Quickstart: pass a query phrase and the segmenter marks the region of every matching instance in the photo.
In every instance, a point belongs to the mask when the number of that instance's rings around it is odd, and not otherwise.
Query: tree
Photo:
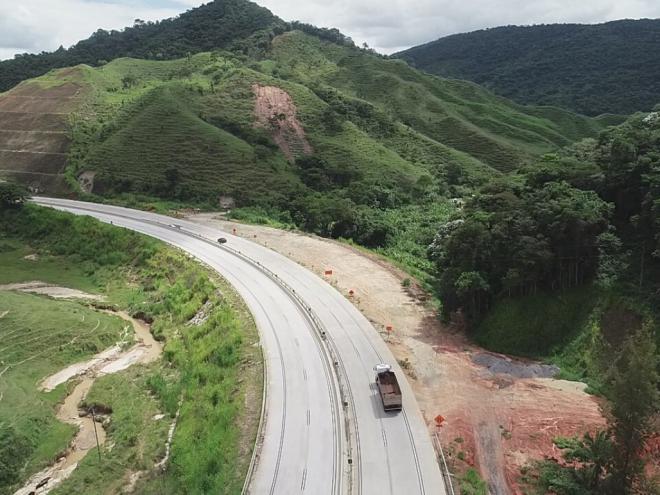
[[[625,341],[615,365],[611,385],[610,398],[612,402],[613,431],[617,453],[612,466],[612,480],[611,493],[616,494],[630,493],[631,488],[643,473],[642,453],[647,439],[652,432],[651,419],[658,411],[659,402],[658,387],[659,383],[658,366],[658,356],[654,337],[648,329],[641,329]]]
[[[0,182],[0,210],[2,209],[17,208],[22,206],[28,197],[28,193],[24,187],[18,184],[10,182]]]
[[[602,485],[606,472],[607,467],[611,465],[614,452],[611,434],[608,430],[600,430],[593,434],[589,432],[585,434],[581,440],[576,439],[572,439],[565,443],[557,442],[560,448],[565,448],[564,457],[567,461],[576,461],[580,464],[577,473],[580,484],[592,490],[596,490]]]

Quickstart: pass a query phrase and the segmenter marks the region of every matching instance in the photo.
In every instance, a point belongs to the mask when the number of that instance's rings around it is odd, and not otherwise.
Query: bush
[[[22,206],[28,197],[28,192],[24,187],[18,184],[10,182],[0,182],[0,209],[16,208]]]
[[[4,493],[4,487],[7,487],[18,481],[20,472],[31,452],[32,448],[27,438],[21,435],[11,426],[4,423],[0,423],[0,493]]]

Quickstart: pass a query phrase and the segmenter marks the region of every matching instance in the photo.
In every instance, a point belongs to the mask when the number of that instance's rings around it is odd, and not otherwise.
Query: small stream
[[[154,339],[148,326],[144,322],[131,318],[127,313],[104,310],[105,313],[116,315],[133,325],[138,343],[123,352],[120,345],[116,345],[96,355],[90,360],[72,365],[44,379],[40,386],[42,390],[49,391],[72,378],[81,376],[81,380],[67,397],[59,408],[56,415],[59,420],[77,427],[78,431],[65,455],[59,459],[52,465],[31,477],[23,487],[14,493],[14,495],[42,495],[47,493],[69,476],[75,469],[78,464],[88,453],[96,448],[96,440],[93,421],[91,415],[80,416],[78,406],[84,400],[97,377],[118,372],[136,364],[148,364],[158,359],[162,353],[162,345]],[[100,446],[106,441],[106,432],[97,421],[96,432]]]

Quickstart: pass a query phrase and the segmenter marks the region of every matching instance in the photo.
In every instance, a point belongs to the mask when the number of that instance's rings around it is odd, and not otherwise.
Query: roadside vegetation
[[[477,342],[497,351],[551,360],[562,366],[562,377],[585,380],[592,389],[610,400],[608,429],[585,438],[562,443],[571,465],[543,463],[538,481],[543,489],[559,494],[608,493],[655,493],[657,482],[643,469],[647,462],[654,463],[649,451],[658,417],[659,312],[660,248],[660,167],[658,142],[660,119],[656,113],[635,116],[621,126],[604,131],[597,140],[586,140],[520,171],[517,176],[481,188],[457,215],[441,228],[429,251],[437,267],[439,293],[446,316],[463,317]]]
[[[129,485],[131,474],[137,493],[235,493],[240,491],[251,455],[261,404],[262,359],[256,329],[247,309],[226,283],[184,255],[149,238],[93,220],[31,205],[13,205],[0,209],[1,282],[21,282],[43,278],[41,268],[51,269],[48,282],[106,295],[106,306],[124,309],[139,318],[152,322],[152,333],[165,344],[162,361],[97,378],[84,403],[102,411],[111,411],[103,422],[109,437],[101,450],[101,461],[90,452],[70,477],[53,490],[53,494],[117,492]],[[46,375],[113,345],[125,324],[120,319],[100,313],[80,303],[51,300],[42,296],[0,291],[0,314],[9,310],[2,318],[2,369],[9,367],[0,382],[0,453],[0,493],[12,493],[22,480],[59,457],[73,435],[72,427],[57,422],[54,411],[71,385],[65,383],[49,393],[38,392],[36,385]],[[153,468],[164,456],[168,428],[179,412],[169,460],[164,471]],[[164,419],[154,420],[156,414],[165,414]],[[197,315],[200,320],[194,324],[188,322]],[[26,253],[38,255],[26,261]]]

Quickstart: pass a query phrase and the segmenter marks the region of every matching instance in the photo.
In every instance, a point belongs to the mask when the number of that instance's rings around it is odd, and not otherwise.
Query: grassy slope
[[[524,107],[498,97],[472,83],[429,76],[413,69],[400,60],[384,60],[365,53],[339,47],[293,31],[275,40],[271,55],[276,63],[272,65],[279,73],[289,73],[295,78],[308,83],[324,83],[339,89],[348,95],[369,101],[378,105],[396,119],[409,125],[419,132],[440,143],[464,152],[497,169],[509,170],[525,159],[571,142],[581,137],[594,134],[602,127],[599,122],[553,107]]]
[[[153,333],[165,341],[165,360],[145,367],[139,366],[118,374],[97,379],[86,401],[109,406],[113,409],[101,466],[94,455],[87,456],[72,476],[52,493],[115,493],[126,485],[129,472],[150,469],[164,454],[166,433],[182,396],[183,400],[179,424],[173,442],[170,468],[165,475],[147,472],[141,481],[137,493],[198,493],[239,491],[250,459],[260,408],[262,367],[256,327],[243,303],[227,284],[181,254],[147,238],[94,221],[28,205],[23,211],[0,213],[0,226],[6,233],[0,241],[3,251],[0,261],[9,267],[31,263],[11,272],[11,282],[37,279],[43,266],[52,267],[50,281],[81,289],[92,288],[107,295],[110,302],[131,312],[142,311],[154,318]],[[49,394],[37,393],[34,384],[47,373],[39,367],[31,367],[20,379],[22,393],[36,397],[40,402],[34,413],[40,421],[30,423],[44,438],[34,440],[41,447],[26,469],[30,473],[62,449],[73,433],[70,428],[54,421],[54,406],[65,394],[64,385]],[[89,329],[80,319],[80,311],[87,311],[85,322],[98,314],[75,303],[52,301],[41,297],[0,292],[0,297],[19,297],[48,304],[48,312],[36,311],[34,307],[12,301],[11,310],[21,307],[29,313],[33,326],[48,328],[67,324],[70,332]],[[185,326],[207,300],[212,306],[207,322],[197,327]],[[6,418],[16,423],[15,409],[1,407],[15,403],[6,395],[0,403],[0,427]],[[81,341],[87,353],[94,353],[102,333]],[[37,251],[40,256],[38,261],[28,262],[23,255]],[[202,452],[198,451],[199,439],[203,435],[209,439]],[[161,411],[167,414],[164,420],[154,422],[153,415]],[[58,352],[57,357],[77,360],[65,353]],[[0,298],[0,315],[4,310],[5,300]],[[58,362],[49,373],[64,366]],[[73,321],[62,321],[62,313]],[[0,273],[7,273],[0,263]]]
[[[125,324],[121,319],[94,311],[77,302],[56,301],[41,296],[4,291],[0,291],[0,314],[7,312],[0,321],[0,361],[5,372],[0,383],[0,424],[11,426],[22,436],[28,439],[30,449],[25,470],[29,473],[43,468],[65,450],[74,433],[73,428],[56,420],[53,411],[55,404],[66,395],[66,386],[62,385],[49,393],[40,393],[35,386],[44,378],[75,362],[81,361],[117,342]]]
[[[77,288],[80,290],[93,293],[98,292],[98,286],[86,274],[82,266],[65,262],[60,258],[55,256],[43,255],[36,260],[29,260],[24,257],[35,253],[34,251],[22,243],[6,239],[0,239],[0,265],[2,269],[0,273],[0,284],[7,284],[27,281],[38,275],[38,279],[45,282],[64,286]]]
[[[493,95],[472,83],[442,79],[416,72],[400,60],[387,60],[350,48],[338,46],[299,32],[290,32],[275,39],[269,52],[260,62],[225,52],[198,54],[184,59],[161,62],[119,58],[95,70],[84,65],[64,77],[56,70],[34,81],[46,85],[70,79],[85,85],[88,102],[74,118],[69,171],[70,178],[85,170],[97,170],[99,190],[108,194],[135,191],[187,200],[207,200],[221,194],[232,194],[243,204],[280,204],[308,188],[301,184],[296,166],[289,164],[264,131],[255,129],[253,84],[279,86],[291,95],[316,156],[335,167],[349,165],[369,184],[383,184],[407,192],[422,175],[430,176],[432,184],[444,183],[449,165],[459,169],[467,181],[482,180],[512,169],[542,153],[597,132],[603,123],[549,107],[525,108]],[[325,118],[330,111],[339,121],[337,129],[329,129]]]

